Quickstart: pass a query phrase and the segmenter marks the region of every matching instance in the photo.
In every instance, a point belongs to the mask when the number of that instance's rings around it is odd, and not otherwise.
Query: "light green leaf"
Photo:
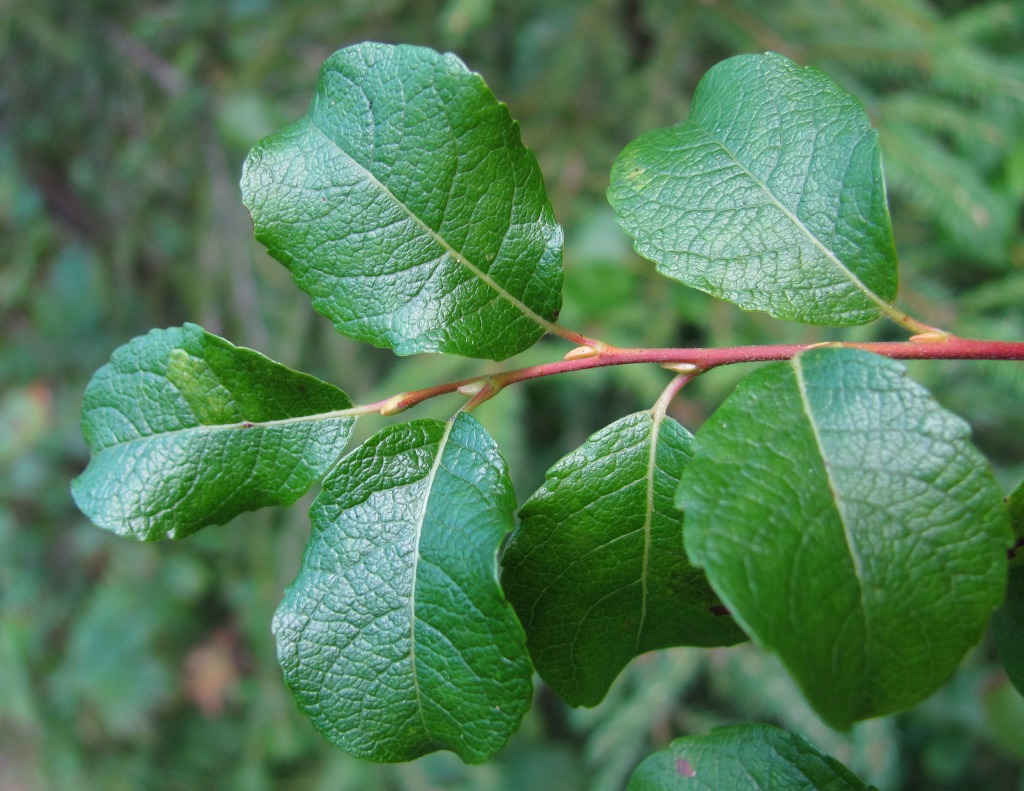
[[[675,789],[718,791],[780,791],[866,791],[870,788],[836,760],[819,752],[813,745],[796,735],[768,725],[747,724],[713,729],[708,735],[683,737],[673,741],[669,747],[650,756],[637,767],[628,784],[627,791],[668,791]]]
[[[95,374],[84,395],[82,429],[93,456],[87,468],[72,484],[72,493],[80,509],[98,526],[142,540],[184,537],[207,525],[224,523],[240,513],[270,505],[292,503],[322,477],[344,450],[354,418],[328,414],[353,406],[344,392],[311,376],[291,370],[254,351],[235,346],[191,323],[181,328],[154,330],[115,350],[109,363]]]
[[[801,67],[779,54],[735,56],[711,68],[696,88],[689,122],[643,135],[625,148],[613,166],[608,197],[639,254],[655,262],[661,273],[749,310],[763,310],[778,318],[818,324],[853,325],[871,321],[896,296],[897,268],[877,138],[862,107],[820,72]]]
[[[681,473],[690,459],[692,436],[679,424],[662,413],[640,412],[620,419],[589,438],[584,445],[549,469],[544,485],[521,507],[521,522],[504,553],[502,583],[527,632],[530,655],[543,680],[569,704],[594,706],[604,697],[612,681],[633,657],[651,650],[677,645],[730,645],[746,638],[729,617],[718,610],[720,603],[701,572],[688,562],[682,544],[682,515],[672,503]]]
[[[314,527],[298,577],[288,589],[274,619],[279,660],[300,708],[331,742],[358,756],[379,761],[405,761],[438,749],[449,749],[471,764],[484,761],[504,745],[531,702],[532,680],[522,629],[497,582],[497,551],[512,526],[515,500],[505,466],[491,438],[474,418],[462,413],[452,422],[422,420],[385,428],[344,459],[330,475],[310,511]]]
[[[1006,582],[1006,549],[1010,538],[1006,510],[988,464],[969,441],[969,426],[939,406],[923,388],[905,377],[900,363],[853,348],[818,348],[749,375],[697,434],[697,452],[683,477],[677,500],[687,512],[683,541],[692,560],[700,565],[734,617],[759,644],[778,653],[818,713],[836,728],[913,705],[944,682],[979,636],[1002,597]]]
[[[518,127],[482,80],[453,55],[416,47],[365,43],[339,51],[325,62],[309,113],[303,120],[261,141],[248,155],[242,179],[243,198],[252,215],[257,237],[290,270],[296,283],[313,298],[313,305],[344,334],[406,354],[435,351],[502,360],[529,347],[552,325],[560,308],[562,231],[554,220],[534,155],[521,144]]]

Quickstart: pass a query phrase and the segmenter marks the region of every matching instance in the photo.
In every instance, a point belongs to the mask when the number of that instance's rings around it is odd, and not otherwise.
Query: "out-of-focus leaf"
[[[1017,565],[1011,568],[1004,602],[993,618],[993,632],[999,656],[1010,680],[1019,691],[1024,695],[1024,566]]]

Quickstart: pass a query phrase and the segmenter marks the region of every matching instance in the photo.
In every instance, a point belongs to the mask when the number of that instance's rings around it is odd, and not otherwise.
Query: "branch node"
[[[599,350],[592,345],[588,344],[584,344],[577,347],[565,354],[564,360],[570,361],[595,357],[600,355]]]
[[[912,343],[926,343],[945,342],[951,337],[950,334],[942,331],[936,330],[913,335],[908,339]]]
[[[672,362],[668,363],[664,363],[660,366],[664,369],[680,374],[691,374],[699,372],[701,368],[698,364],[690,362]]]
[[[407,393],[400,393],[386,400],[380,408],[379,413],[386,417],[401,413],[409,407],[402,402],[407,398]]]

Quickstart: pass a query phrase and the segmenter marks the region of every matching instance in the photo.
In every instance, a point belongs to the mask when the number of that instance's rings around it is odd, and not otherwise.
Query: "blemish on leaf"
[[[696,777],[696,771],[692,765],[686,760],[678,757],[675,761],[675,768],[677,773],[686,777]]]

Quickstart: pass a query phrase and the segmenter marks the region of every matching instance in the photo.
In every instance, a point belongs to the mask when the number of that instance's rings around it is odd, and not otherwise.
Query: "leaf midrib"
[[[662,412],[652,411],[651,416],[652,424],[650,432],[650,442],[645,479],[646,483],[646,508],[643,528],[644,534],[644,542],[641,567],[641,611],[637,631],[634,652],[639,654],[642,635],[646,620],[649,594],[648,586],[650,554],[652,545],[652,534],[654,503],[654,480],[656,469],[657,447],[661,426],[665,416]]]
[[[827,481],[834,506],[843,531],[844,539],[854,572],[854,578],[857,584],[860,603],[860,618],[865,639],[859,642],[865,661],[870,643],[868,624],[868,608],[864,583],[864,571],[849,526],[849,519],[845,513],[839,487],[833,476],[813,409],[807,397],[807,386],[801,358],[797,356],[791,360],[802,408],[813,436]]]
[[[409,609],[410,617],[410,665],[417,710],[425,734],[433,744],[444,746],[440,741],[434,738],[425,717],[423,700],[418,673],[416,655],[416,592],[423,527],[428,513],[433,490],[447,443],[458,417],[448,421],[438,444],[437,452],[431,467],[425,479],[425,489],[420,510],[415,522],[415,548],[410,593]]]
[[[366,179],[416,223],[420,228],[454,260],[465,268],[476,278],[491,289],[529,319],[533,321],[547,332],[551,332],[555,324],[536,313],[458,251],[437,231],[432,228],[382,182],[378,179],[374,173],[358,161],[309,118],[309,125],[315,130],[343,157],[362,173]]]
[[[700,123],[691,119],[690,123],[705,134],[707,138],[715,144],[733,161],[737,168],[763,190],[770,200],[825,257],[844,276],[886,315],[893,307],[870,288],[850,269],[843,263],[831,248],[824,244],[789,207],[782,202],[765,182],[747,168],[734,152]]]
[[[294,417],[258,422],[246,421],[218,424],[205,424],[201,423],[176,429],[148,434],[140,434],[136,437],[115,442],[92,452],[97,454],[137,443],[143,443],[172,438],[178,435],[193,433],[203,433],[223,431],[249,431],[318,422],[333,419],[346,419],[353,420],[357,416],[351,413],[350,408]]]

